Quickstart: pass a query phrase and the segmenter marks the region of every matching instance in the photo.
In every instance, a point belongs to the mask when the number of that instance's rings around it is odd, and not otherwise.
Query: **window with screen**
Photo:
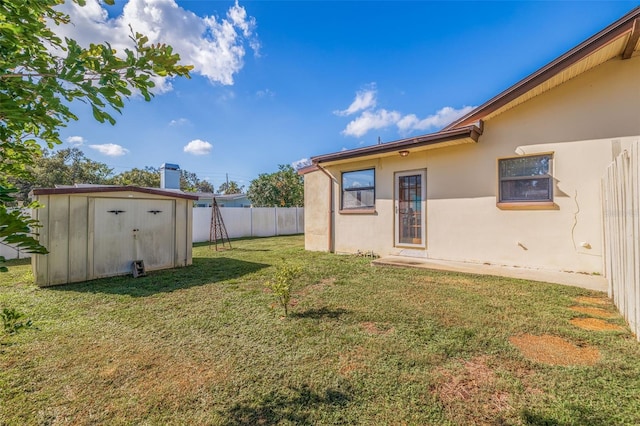
[[[367,169],[342,173],[342,204],[341,208],[345,210],[354,209],[375,209],[375,169]]]
[[[534,202],[553,202],[553,185],[551,172],[552,160],[552,154],[523,156],[501,159],[498,161],[499,172],[499,202],[503,203]]]

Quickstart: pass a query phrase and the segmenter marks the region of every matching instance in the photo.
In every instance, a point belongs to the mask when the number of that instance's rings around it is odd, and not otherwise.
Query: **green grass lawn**
[[[44,289],[34,286],[29,265],[22,261],[13,262],[8,273],[0,274],[0,308],[14,308],[32,320],[33,326],[11,335],[0,333],[0,425],[55,424],[210,424],[233,425],[274,424],[510,424],[559,425],[640,424],[640,346],[604,294],[576,288],[503,278],[370,266],[370,259],[304,251],[302,236],[235,240],[233,250],[216,252],[205,246],[195,246],[192,267],[154,272],[143,278],[120,277]],[[285,318],[265,284],[283,261],[302,267],[289,317]],[[560,350],[557,362],[541,361],[520,351],[513,341],[543,337],[561,340],[580,354],[575,359]],[[575,326],[570,320],[592,317],[588,301],[604,303],[596,307],[610,315],[605,324],[623,326],[619,331],[591,331]],[[533,339],[533,351],[549,349]]]

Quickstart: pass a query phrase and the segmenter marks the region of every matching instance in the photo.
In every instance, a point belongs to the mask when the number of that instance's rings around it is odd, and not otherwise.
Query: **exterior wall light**
[[[398,152],[401,157],[405,157],[409,155],[410,151],[406,150],[402,150]]]

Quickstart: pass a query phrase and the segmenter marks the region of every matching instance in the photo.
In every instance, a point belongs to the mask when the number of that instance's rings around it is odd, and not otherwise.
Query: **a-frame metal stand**
[[[215,245],[216,251],[218,250],[218,241],[221,241],[222,249],[225,249],[226,244],[228,244],[228,248],[231,249],[231,245],[226,228],[223,221],[221,213],[215,198],[213,198],[212,211],[211,221],[210,228],[210,232],[209,247],[211,247],[212,241]]]

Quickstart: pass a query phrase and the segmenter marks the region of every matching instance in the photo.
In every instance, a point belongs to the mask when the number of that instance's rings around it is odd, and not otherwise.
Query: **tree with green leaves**
[[[42,153],[41,143],[51,148],[61,143],[59,129],[78,117],[71,111],[75,101],[81,101],[91,106],[94,118],[100,122],[116,123],[111,113],[122,111],[126,99],[136,92],[149,102],[153,94],[153,77],[189,76],[189,70],[193,67],[179,64],[179,57],[170,46],[163,44],[150,44],[147,37],[132,30],[130,36],[132,48],[117,52],[107,43],[82,46],[72,38],[63,40],[51,29],[55,26],[71,24],[69,16],[55,8],[64,0],[22,0],[18,1],[0,1],[0,241],[17,244],[20,249],[33,253],[47,253],[46,249],[35,240],[31,227],[36,224],[27,216],[17,211],[11,211],[9,207],[15,200],[16,189],[11,183],[11,179],[29,179],[30,168]],[[74,0],[77,4],[84,5],[85,0]],[[103,0],[112,6],[115,0]]]
[[[185,170],[181,170],[180,183],[180,190],[187,192],[213,192],[213,187],[211,183],[205,180],[199,179],[196,173],[190,172]]]
[[[303,206],[304,202],[304,189],[303,178],[295,170],[291,165],[279,165],[279,171],[269,174],[260,174],[257,179],[251,181],[247,194],[254,207],[286,207]]]
[[[160,187],[160,170],[157,168],[146,166],[144,169],[134,168],[128,171],[123,172],[111,178],[109,183],[116,185],[129,186],[151,187],[154,188]]]
[[[127,185],[156,188],[160,187],[160,169],[153,167],[147,166],[143,169],[135,168],[117,175],[111,178],[108,183],[116,185],[120,185],[127,186]],[[208,181],[199,179],[197,174],[185,170],[181,170],[180,181],[180,189],[189,192],[211,192],[213,188]]]
[[[18,179],[12,182],[19,190],[18,198],[22,200],[28,200],[28,193],[35,187],[48,188],[58,185],[91,184],[109,184],[112,169],[103,163],[91,160],[78,148],[67,148],[56,151],[43,149],[43,156],[34,159],[33,165],[29,168],[30,175],[28,179]]]
[[[218,193],[221,194],[227,195],[236,194],[241,194],[244,189],[244,185],[240,186],[237,182],[233,181],[230,181],[222,183],[218,189]]]

